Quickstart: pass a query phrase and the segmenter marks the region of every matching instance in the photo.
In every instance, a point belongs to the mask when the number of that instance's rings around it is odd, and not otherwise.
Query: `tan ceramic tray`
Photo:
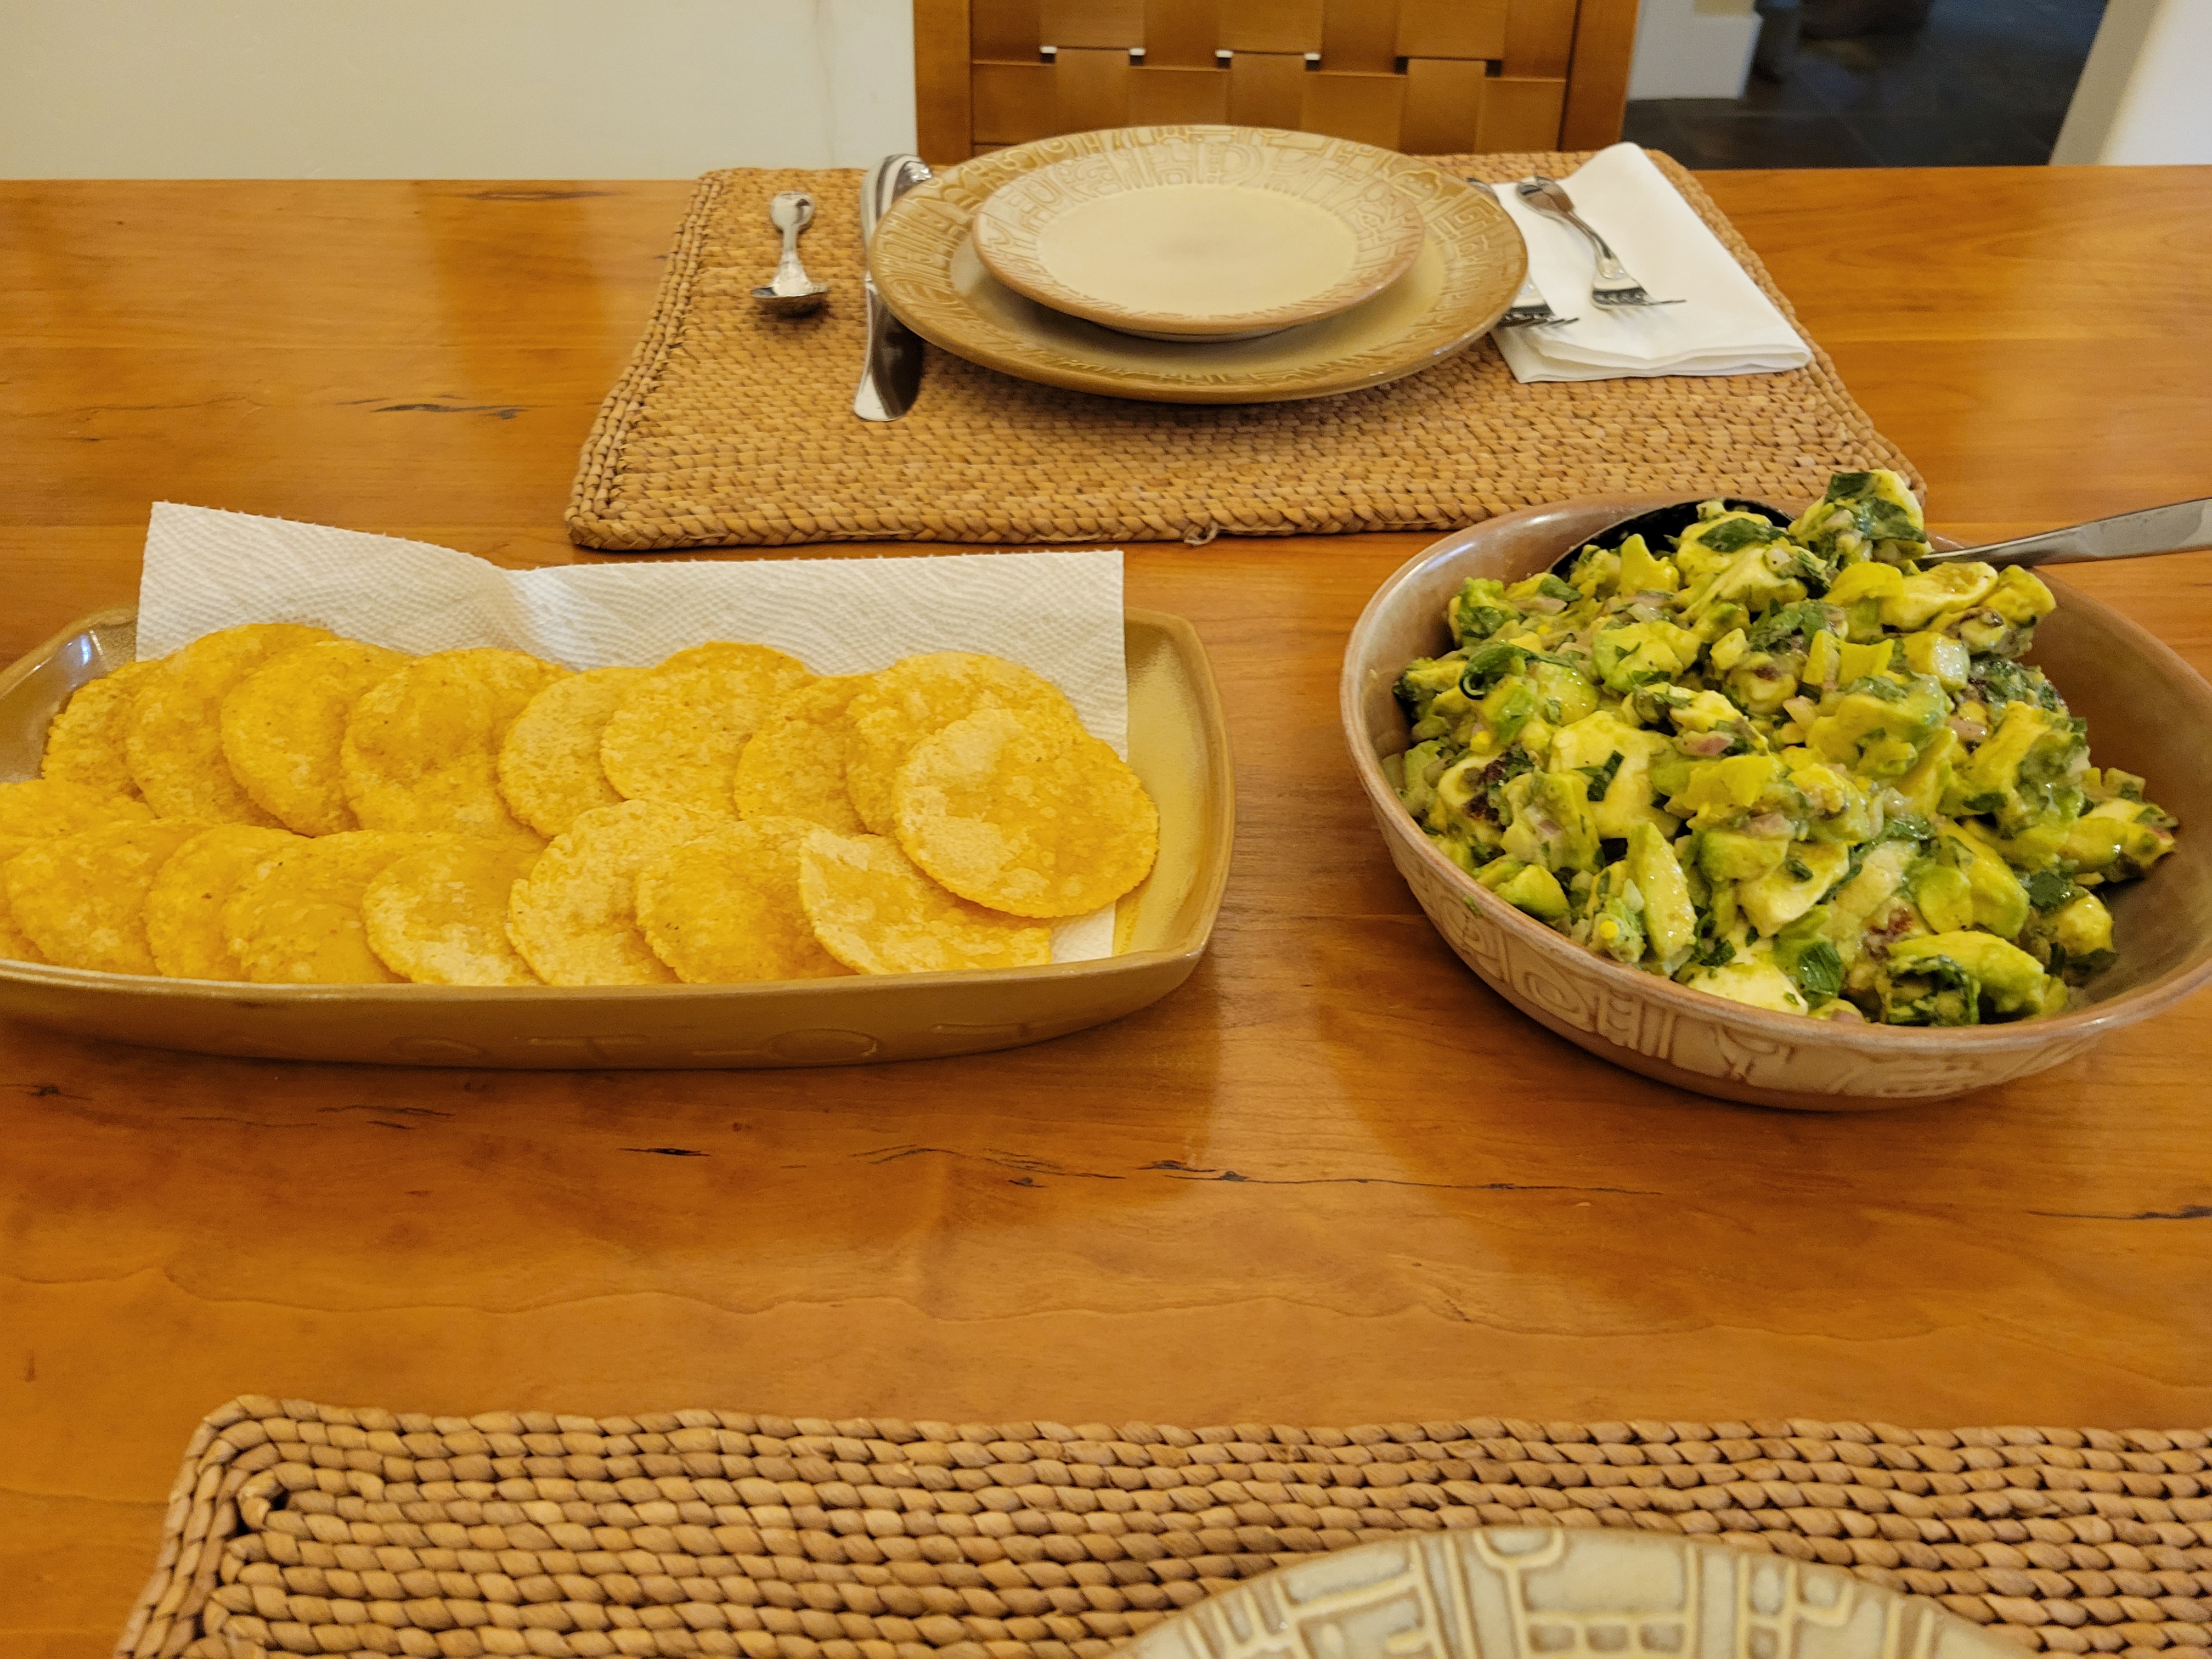
[[[1526,271],[1526,250],[1510,218],[1488,194],[1425,161],[1364,146],[1345,146],[1347,164],[1364,167],[1414,202],[1426,239],[1409,271],[1371,298],[1332,316],[1249,340],[1166,342],[1145,339],[1053,310],[1009,289],[987,270],[973,244],[972,219],[987,199],[1012,180],[1065,160],[1182,137],[1239,133],[1237,128],[1159,125],[1054,137],[977,156],[909,191],[879,224],[867,257],[877,290],[905,324],[946,351],[1019,378],[1094,394],[1175,403],[1239,404],[1317,398],[1385,384],[1449,358],[1485,333],[1507,309]],[[1316,147],[1337,142],[1310,135],[1280,134]]]
[[[1191,973],[1208,941],[1225,881],[1234,826],[1233,775],[1218,695],[1201,641],[1186,620],[1135,610],[1124,617],[1129,702],[1129,760],[1159,806],[1161,847],[1154,872],[1118,907],[1115,955],[1098,960],[1012,969],[733,985],[585,988],[294,987],[171,980],[0,960],[0,1013],[82,1036],[213,1054],[315,1060],[514,1068],[750,1068],[913,1060],[1004,1048],[1066,1035],[1131,1013],[1173,990]],[[36,776],[46,723],[75,689],[135,658],[135,611],[116,609],[84,618],[0,674],[0,781]]]

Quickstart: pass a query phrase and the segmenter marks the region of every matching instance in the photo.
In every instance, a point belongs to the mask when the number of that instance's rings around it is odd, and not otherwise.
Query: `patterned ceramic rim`
[[[1732,1659],[1997,1659],[2016,1650],[1937,1602],[1863,1579],[1844,1567],[1712,1540],[1613,1528],[1549,1525],[1422,1530],[1290,1562],[1182,1609],[1132,1638],[1121,1650],[1130,1659],[1668,1659],[1724,1655]]]
[[[1526,272],[1526,250],[1510,219],[1490,196],[1429,164],[1391,152],[1304,134],[1280,137],[1340,145],[1346,163],[1369,168],[1412,200],[1443,264],[1441,288],[1415,323],[1383,342],[1309,361],[1294,361],[1302,336],[1291,330],[1269,338],[1273,356],[1250,362],[1251,347],[1195,342],[1172,348],[1172,356],[1136,367],[1083,354],[1078,346],[1042,340],[981,314],[964,299],[952,276],[953,261],[970,242],[973,216],[994,191],[1016,178],[1064,160],[1182,137],[1252,133],[1261,129],[1177,125],[1117,129],[1055,137],[977,156],[909,191],[880,223],[869,253],[869,271],[879,294],[902,321],[945,350],[1017,377],[1087,392],[1155,401],[1202,403],[1271,402],[1330,395],[1378,386],[1446,359],[1487,331],[1509,306]],[[1335,326],[1325,319],[1306,327]]]
[[[972,232],[976,254],[1000,282],[1041,303],[1107,326],[1200,338],[1274,330],[1334,314],[1381,291],[1412,267],[1426,237],[1420,212],[1404,193],[1350,153],[1369,148],[1339,140],[1290,143],[1282,140],[1310,137],[1267,131],[1214,130],[1138,146],[1105,149],[1038,167],[997,188],[975,213]],[[1355,261],[1338,280],[1297,301],[1249,311],[1145,311],[1121,306],[1070,285],[1047,264],[1038,248],[1045,230],[1067,211],[1114,196],[1176,185],[1212,185],[1285,196],[1320,210],[1341,222],[1355,238]]]

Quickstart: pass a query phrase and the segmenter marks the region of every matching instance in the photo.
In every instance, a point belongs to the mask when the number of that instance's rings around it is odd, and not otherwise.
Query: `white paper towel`
[[[911,653],[954,650],[997,654],[1035,670],[1066,694],[1089,731],[1127,757],[1127,706],[1123,635],[1122,556],[1119,550],[738,562],[643,561],[509,571],[453,550],[379,535],[161,501],[154,507],[146,544],[137,626],[139,656],[157,657],[219,629],[250,622],[300,622],[414,654],[485,645],[522,651],[574,668],[653,665],[678,649],[713,638],[759,642],[791,653],[821,675],[873,672]],[[1054,961],[1087,960],[1112,953],[1112,908],[1054,927]]]

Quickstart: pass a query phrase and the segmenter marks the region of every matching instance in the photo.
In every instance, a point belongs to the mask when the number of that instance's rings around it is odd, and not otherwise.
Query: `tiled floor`
[[[1628,105],[1625,137],[1696,168],[2045,164],[2103,11],[2104,0],[1936,0],[1928,23],[1915,33],[1801,42],[1789,78],[1779,86],[1753,75],[1742,100],[1643,100]]]

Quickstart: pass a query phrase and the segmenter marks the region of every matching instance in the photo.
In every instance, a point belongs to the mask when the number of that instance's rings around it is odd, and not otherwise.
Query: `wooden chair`
[[[915,0],[920,151],[934,165],[1057,133],[1148,123],[1218,122],[1314,131],[1413,154],[1596,148],[1620,137],[1638,0]]]

